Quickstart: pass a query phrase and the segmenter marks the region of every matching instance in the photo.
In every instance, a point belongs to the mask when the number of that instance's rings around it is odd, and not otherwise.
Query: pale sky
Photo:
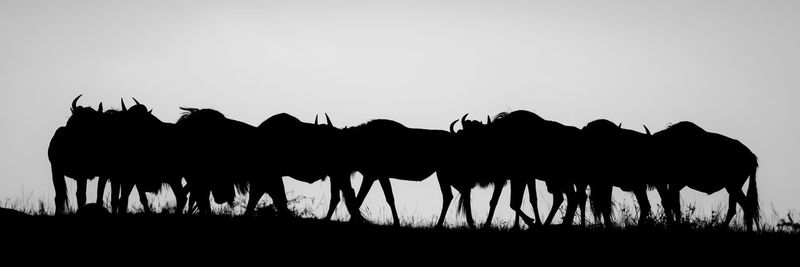
[[[27,193],[52,205],[53,188],[46,151],[51,136],[68,119],[70,100],[82,93],[81,105],[119,107],[119,97],[136,97],[164,121],[175,122],[182,106],[218,109],[231,118],[256,125],[275,113],[286,112],[310,123],[316,114],[329,113],[336,126],[356,125],[375,118],[388,118],[416,128],[447,129],[448,123],[466,113],[478,118],[504,111],[527,109],[545,118],[578,127],[601,117],[642,132],[642,123],[657,132],[671,123],[689,119],[704,128],[743,141],[759,158],[758,178],[762,206],[766,215],[800,209],[800,183],[795,175],[800,172],[800,126],[798,122],[800,89],[800,1],[13,1],[0,1],[0,185],[0,199],[20,199]],[[435,176],[421,183],[392,181],[402,220],[436,220],[442,202]],[[287,191],[314,198],[323,215],[330,197],[328,183],[302,184],[285,177]],[[698,197],[684,189],[684,201],[712,207],[728,205],[724,191],[710,198]],[[376,218],[389,214],[377,182],[366,204]],[[477,191],[474,203],[479,223],[485,217],[489,190]],[[510,217],[507,188],[501,199],[499,217]],[[543,184],[539,188],[543,216],[550,201]],[[68,180],[71,200],[74,206],[74,181]],[[125,153],[111,148],[105,154]],[[448,220],[455,221],[453,205]],[[617,191],[617,200],[628,196]]]

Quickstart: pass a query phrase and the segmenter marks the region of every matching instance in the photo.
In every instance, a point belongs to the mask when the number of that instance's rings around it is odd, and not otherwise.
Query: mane
[[[374,119],[367,122],[357,126],[355,127],[365,126],[369,125],[370,126],[384,126],[394,127],[407,128],[406,126],[398,122],[392,120],[384,119]]]
[[[706,132],[705,130],[693,123],[688,121],[682,121],[677,123],[669,125],[667,129],[670,129],[675,131],[684,132]]]
[[[503,112],[499,113],[494,117],[493,121],[501,121],[513,118],[520,117],[520,116],[525,117],[527,116],[535,118],[535,119],[544,121],[544,119],[532,112],[524,110],[516,110],[518,111],[508,112]]]
[[[592,128],[596,127],[601,128],[619,128],[619,126],[614,124],[614,123],[606,119],[598,119],[587,124],[586,127],[590,127]]]
[[[285,113],[281,113],[272,116],[268,118],[263,122],[260,124],[263,125],[268,123],[271,124],[299,124],[303,122],[299,120],[299,119],[289,114]]]
[[[185,120],[197,117],[220,118],[224,119],[226,117],[222,113],[216,110],[212,109],[202,109],[192,108],[180,107],[181,110],[185,111],[181,113],[181,117],[178,120],[179,123]]]
[[[509,112],[502,112],[498,113],[498,114],[494,116],[493,120],[503,119],[504,118],[508,115],[509,115]]]

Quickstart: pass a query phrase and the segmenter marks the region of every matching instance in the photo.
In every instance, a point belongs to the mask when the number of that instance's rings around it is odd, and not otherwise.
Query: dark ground
[[[781,232],[746,233],[719,228],[711,230],[671,229],[656,227],[633,229],[612,229],[552,226],[521,231],[505,230],[472,230],[465,228],[446,229],[398,227],[340,222],[329,222],[316,219],[280,219],[272,217],[173,215],[162,214],[140,215],[123,216],[0,216],[3,248],[0,252],[9,255],[23,254],[47,258],[58,255],[73,259],[95,255],[101,255],[147,262],[157,258],[186,263],[210,260],[258,262],[265,263],[273,262],[324,263],[361,263],[405,261],[422,263],[439,262],[491,263],[495,261],[528,263],[534,266],[542,260],[570,263],[583,262],[592,263],[633,262],[637,259],[646,259],[648,263],[709,261],[715,263],[747,259],[781,261],[787,257],[794,266],[800,254],[800,234]]]

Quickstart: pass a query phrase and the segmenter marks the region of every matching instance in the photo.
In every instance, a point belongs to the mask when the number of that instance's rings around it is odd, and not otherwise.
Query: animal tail
[[[756,227],[759,227],[760,219],[761,215],[760,206],[758,198],[758,194],[756,178],[756,172],[758,167],[757,160],[751,171],[747,195],[747,201],[750,202],[749,205],[752,210],[752,216],[751,220],[756,224]],[[749,224],[752,222],[746,222]]]
[[[603,214],[609,214],[609,218],[613,218],[613,213],[611,212],[613,204],[611,199],[612,195],[612,188],[605,186],[600,186],[594,185],[591,186],[589,198],[591,209],[596,222],[599,222]]]
[[[464,193],[462,193],[459,199],[457,206],[457,214],[466,214],[466,212],[465,207],[467,203],[470,203],[470,196],[471,190]]]

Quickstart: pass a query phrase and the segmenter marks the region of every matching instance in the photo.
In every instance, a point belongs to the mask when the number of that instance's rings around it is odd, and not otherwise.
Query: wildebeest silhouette
[[[65,176],[76,180],[77,184],[77,192],[76,192],[78,208],[86,204],[86,183],[101,173],[101,167],[102,149],[96,141],[102,133],[100,132],[101,126],[102,102],[97,111],[90,107],[78,106],[77,102],[82,95],[78,95],[72,102],[70,110],[71,114],[65,126],[58,128],[51,140],[48,149],[48,158],[50,162],[53,182],[55,190],[55,196],[56,214],[63,214],[68,207]]]
[[[452,121],[449,128],[453,135],[450,150],[446,155],[450,160],[445,162],[445,168],[439,172],[449,175],[440,175],[445,184],[449,184],[457,190],[461,196],[458,202],[458,212],[465,214],[469,226],[474,228],[474,220],[471,211],[471,189],[477,186],[484,188],[490,185],[494,185],[494,192],[490,201],[490,210],[484,227],[489,227],[501,192],[508,180],[505,176],[497,173],[497,164],[501,161],[495,153],[485,125],[479,121],[466,119],[469,114],[465,114],[460,120],[463,129],[455,131],[454,126],[459,120]],[[443,221],[448,205],[444,205],[439,223]],[[487,117],[487,124],[491,123],[491,119]],[[536,192],[534,187],[530,192]]]
[[[325,114],[327,124],[320,125],[316,117],[314,124],[302,122],[295,117],[285,113],[281,113],[270,117],[258,126],[258,137],[263,150],[259,156],[261,163],[260,176],[250,181],[250,194],[246,214],[252,213],[262,195],[267,191],[272,196],[279,196],[285,194],[282,179],[284,175],[300,181],[311,183],[330,177],[331,189],[331,196],[330,207],[325,218],[327,221],[331,218],[340,199],[340,192],[344,194],[345,202],[351,215],[351,220],[361,220],[361,213],[354,207],[355,195],[350,182],[350,174],[343,157],[338,157],[337,153],[345,149],[341,132],[333,126],[329,117]]]
[[[574,192],[574,184],[582,181],[581,169],[580,132],[578,128],[563,125],[557,122],[545,120],[530,111],[519,110],[508,113],[503,111],[485,125],[478,123],[465,127],[463,133],[470,144],[484,144],[485,148],[480,150],[486,164],[493,174],[508,179],[511,183],[511,196],[510,207],[530,226],[539,223],[535,187],[535,178],[547,183],[548,191],[553,194],[553,205],[544,224],[550,224],[566,194],[568,204],[563,224],[571,224],[580,196]],[[529,194],[536,218],[535,222],[520,209],[526,186],[531,190]],[[501,189],[496,187],[490,203],[490,215],[494,211]],[[469,194],[462,195],[461,202],[469,202]],[[491,222],[491,218],[487,218],[487,227]],[[470,165],[466,168],[476,168],[476,165]]]
[[[384,119],[376,119],[357,126],[342,129],[343,139],[347,147],[342,150],[345,155],[347,167],[351,173],[357,171],[363,175],[363,181],[358,193],[354,209],[360,207],[374,182],[379,181],[383,189],[385,198],[391,209],[394,226],[400,224],[394,201],[394,197],[389,178],[411,181],[422,181],[443,168],[449,159],[446,155],[450,152],[452,134],[443,130],[436,130],[409,128],[395,121]],[[452,199],[452,193],[445,173],[437,173],[442,190],[444,203],[443,212],[438,225],[443,223],[444,212]]]
[[[194,201],[202,214],[210,213],[210,205],[209,196],[213,193],[214,200],[219,204],[228,203],[232,206],[237,190],[242,193],[248,193],[248,182],[257,178],[260,174],[260,165],[264,164],[260,159],[260,155],[267,152],[261,149],[257,128],[246,123],[227,118],[220,112],[212,109],[180,108],[185,111],[176,124],[180,136],[181,172],[186,180],[190,196],[189,206],[191,214]],[[279,209],[286,210],[285,192],[281,192],[271,196]]]
[[[653,158],[648,156],[654,149],[650,135],[623,128],[621,124],[617,125],[606,119],[598,119],[587,124],[581,131],[583,142],[583,148],[585,168],[584,174],[591,188],[591,205],[596,221],[604,220],[606,225],[612,225],[612,187],[616,186],[625,191],[634,193],[640,208],[639,222],[644,223],[652,211],[647,195],[647,190],[655,187],[658,183],[654,176]],[[585,188],[578,188],[579,192],[585,192]]]
[[[146,196],[147,192],[157,194],[168,184],[177,200],[177,207],[176,211],[181,212],[186,202],[186,194],[183,188],[180,165],[176,164],[176,159],[180,159],[180,145],[181,139],[175,124],[164,122],[154,116],[149,109],[134,98],[135,105],[129,109],[125,107],[124,101],[121,100],[122,111],[107,111],[104,124],[109,134],[104,135],[101,139],[106,146],[118,149],[121,153],[114,157],[105,157],[104,162],[105,169],[103,177],[112,180],[112,213],[126,213],[128,198],[134,185],[136,187],[145,212],[150,212],[150,206]],[[98,193],[102,195],[103,179],[98,186]]]
[[[667,185],[658,189],[662,197],[662,202],[668,218],[672,220],[677,220],[681,217],[679,193],[682,188],[687,187],[709,194],[725,189],[729,194],[729,205],[725,225],[729,224],[736,212],[736,203],[742,207],[744,214],[744,220],[748,231],[752,231],[753,223],[759,228],[760,214],[756,178],[758,163],[756,155],[739,141],[717,133],[707,132],[692,122],[682,121],[654,134],[656,157],[660,165],[657,173]],[[749,178],[749,183],[747,194],[742,191],[742,187]]]

